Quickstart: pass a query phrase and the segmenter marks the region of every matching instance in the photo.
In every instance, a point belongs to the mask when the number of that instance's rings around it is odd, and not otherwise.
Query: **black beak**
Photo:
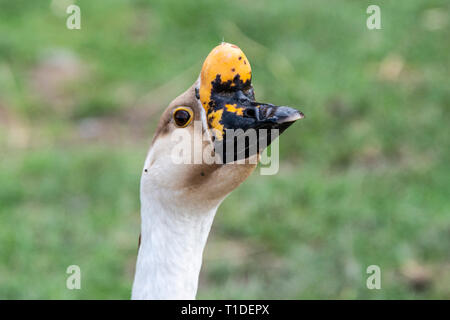
[[[221,156],[223,162],[226,163],[247,158],[255,154],[263,151],[275,139],[297,120],[304,118],[304,114],[296,109],[285,106],[276,106],[271,104],[259,103],[247,98],[236,101],[229,102],[238,107],[232,110],[239,110],[239,112],[228,111],[224,111],[222,115],[221,122],[224,126],[223,140],[215,140],[215,149]]]
[[[256,121],[254,125],[254,129],[259,129],[263,128],[270,129],[276,129],[280,130],[280,134],[292,124],[297,120],[304,118],[304,114],[301,112],[293,108],[285,106],[276,106],[268,104],[260,104],[259,107],[255,108],[255,115]]]

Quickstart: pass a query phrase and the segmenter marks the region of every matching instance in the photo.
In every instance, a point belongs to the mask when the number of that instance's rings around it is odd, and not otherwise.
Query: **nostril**
[[[244,116],[247,117],[254,118],[256,117],[256,113],[254,108],[246,108],[244,111]]]

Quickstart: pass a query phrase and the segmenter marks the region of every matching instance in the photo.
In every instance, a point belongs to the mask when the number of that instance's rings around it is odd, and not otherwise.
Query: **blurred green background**
[[[195,81],[204,58],[222,39],[240,46],[252,63],[255,90],[258,100],[299,107],[307,117],[290,128],[281,138],[280,172],[274,176],[260,176],[257,171],[221,205],[208,240],[197,298],[336,299],[381,299],[450,298],[450,172],[449,168],[450,42],[449,2],[445,0],[357,1],[209,1],[205,0],[75,1],[81,7],[81,30],[67,30],[65,9],[72,1],[0,0],[0,299],[129,299],[132,285],[140,225],[138,189],[141,170],[158,117],[170,101]],[[66,268],[75,263],[82,270],[82,290],[66,290]],[[382,290],[366,289],[366,267],[373,264],[381,266]],[[366,29],[367,5],[378,4],[381,8],[382,30]]]

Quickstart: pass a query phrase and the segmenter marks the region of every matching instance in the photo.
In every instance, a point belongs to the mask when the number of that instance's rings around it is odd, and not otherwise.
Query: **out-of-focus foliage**
[[[368,1],[206,1],[157,0],[145,1],[75,1],[81,8],[81,30],[67,30],[65,9],[72,1],[1,1],[0,6],[0,298],[81,299],[130,298],[139,232],[139,176],[154,127],[166,105],[196,79],[203,59],[222,40],[240,45],[252,63],[255,90],[258,100],[298,107],[307,117],[290,128],[281,138],[280,172],[275,176],[261,176],[257,172],[225,201],[219,210],[207,247],[199,287],[199,298],[365,298],[450,298],[450,195],[449,144],[450,76],[449,71],[450,33],[449,2],[444,0],[377,1],[381,8],[382,29],[370,31],[366,27]],[[82,290],[66,290],[66,267],[75,263],[82,269]],[[373,264],[381,266],[382,290],[366,289],[366,267]]]

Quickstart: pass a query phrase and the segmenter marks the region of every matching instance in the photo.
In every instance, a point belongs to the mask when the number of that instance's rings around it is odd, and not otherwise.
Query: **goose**
[[[172,101],[163,113],[158,124],[145,160],[140,183],[141,217],[141,232],[131,299],[171,299],[194,300],[196,296],[204,248],[217,210],[222,201],[248,177],[255,168],[262,152],[278,135],[266,134],[265,144],[261,129],[276,130],[281,133],[295,121],[304,117],[303,113],[293,108],[265,103],[256,102],[253,87],[251,83],[252,75],[249,61],[241,49],[233,44],[223,42],[211,51],[204,62],[199,76],[190,88]],[[244,134],[253,130],[258,135],[256,142],[247,141],[242,147],[236,143],[236,135],[229,134],[234,130]],[[174,150],[181,147],[191,161],[181,162],[174,158]],[[206,153],[212,155],[216,161],[203,161]],[[173,139],[180,133],[188,139]]]

